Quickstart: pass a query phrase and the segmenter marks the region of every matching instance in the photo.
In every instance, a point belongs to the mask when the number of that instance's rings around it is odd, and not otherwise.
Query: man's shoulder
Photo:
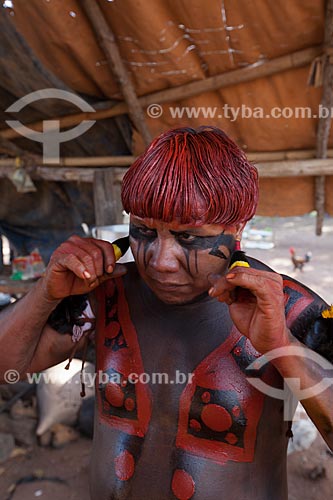
[[[313,350],[317,352],[327,359],[333,362],[333,318],[325,316],[324,310],[330,310],[329,306],[318,294],[302,283],[295,279],[289,276],[281,274],[283,281],[283,286],[285,301],[285,314],[288,327],[293,335],[299,340]],[[261,262],[253,258],[249,258],[249,262],[252,268],[276,272],[268,266]]]

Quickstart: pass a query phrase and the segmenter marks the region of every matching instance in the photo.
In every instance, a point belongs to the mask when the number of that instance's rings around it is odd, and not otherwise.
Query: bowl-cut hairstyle
[[[253,217],[258,203],[258,174],[256,169],[247,159],[244,152],[219,128],[203,126],[197,129],[189,128],[180,128],[167,131],[156,138],[141,156],[137,158],[124,176],[122,187],[122,203],[126,211],[142,218],[152,218],[167,222],[176,221],[181,224],[199,225],[204,224],[218,224],[230,226],[247,221]]]

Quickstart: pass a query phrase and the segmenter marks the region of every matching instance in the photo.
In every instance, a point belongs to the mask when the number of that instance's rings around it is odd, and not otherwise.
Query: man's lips
[[[156,286],[162,288],[176,288],[183,287],[188,285],[187,283],[171,282],[160,280],[150,277],[150,279],[153,283]]]

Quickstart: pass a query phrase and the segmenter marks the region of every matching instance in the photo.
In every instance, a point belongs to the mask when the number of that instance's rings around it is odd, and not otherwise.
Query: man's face
[[[130,222],[130,240],[132,252],[135,258],[140,275],[149,287],[161,301],[171,304],[183,304],[191,301],[210,289],[211,283],[207,277],[211,274],[222,274],[226,272],[230,256],[234,248],[235,236],[240,237],[242,225],[225,229],[222,225],[212,224],[207,224],[199,226],[183,225],[176,222],[166,223],[158,220],[131,215]]]

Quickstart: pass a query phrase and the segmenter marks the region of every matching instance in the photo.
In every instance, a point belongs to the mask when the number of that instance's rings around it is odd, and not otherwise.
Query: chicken
[[[299,269],[302,271],[305,263],[309,262],[312,256],[312,254],[311,252],[307,252],[304,256],[305,257],[298,256],[296,255],[295,250],[293,247],[290,247],[289,251],[291,255],[291,260],[294,266],[294,270]]]

